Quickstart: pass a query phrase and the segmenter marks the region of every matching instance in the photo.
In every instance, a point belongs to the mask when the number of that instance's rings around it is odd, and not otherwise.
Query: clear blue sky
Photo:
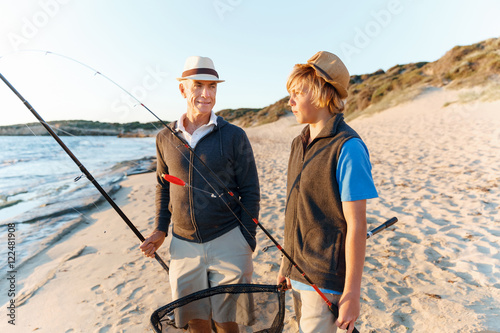
[[[226,82],[219,85],[215,110],[244,107],[264,107],[287,95],[285,87],[286,77],[295,63],[303,63],[318,50],[332,51],[344,60],[351,74],[363,74],[405,63],[436,60],[454,46],[470,44],[500,35],[500,0],[463,1],[459,0],[318,1],[198,0],[169,1],[165,0],[0,0],[0,71],[46,120],[65,119],[88,119],[117,122],[138,121],[147,122],[155,119],[118,89],[87,69],[64,58],[19,50],[46,50],[73,58],[100,71],[131,92],[164,120],[175,120],[185,111],[185,102],[179,94],[175,78],[180,76],[187,55],[211,56],[220,75]],[[37,121],[11,91],[0,81],[0,125]]]

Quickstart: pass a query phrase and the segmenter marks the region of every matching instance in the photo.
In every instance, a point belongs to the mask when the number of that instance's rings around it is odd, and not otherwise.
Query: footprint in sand
[[[364,301],[371,306],[372,306],[382,311],[386,311],[386,306],[382,299],[378,294],[374,287],[372,286],[368,289],[367,293],[368,299],[363,298]]]
[[[137,293],[145,287],[139,287],[135,289],[134,289],[130,296],[129,295],[129,299],[134,299]]]
[[[130,318],[126,317],[124,318],[122,318],[118,323],[118,325],[123,325],[129,322],[130,320]]]
[[[122,309],[121,307],[120,312],[124,312],[131,307],[133,306],[131,305],[133,304],[130,303],[126,304]]]
[[[103,292],[104,291],[100,290],[101,285],[100,284],[93,286],[91,289],[91,291],[93,291],[97,294],[102,294]]]
[[[113,290],[117,290],[117,293],[119,296],[122,290],[125,285],[125,283],[121,283],[117,285]]]
[[[403,332],[407,331],[409,327],[413,327],[414,326],[414,322],[408,314],[401,311],[401,309],[399,309],[394,312],[392,316],[395,323],[399,324],[395,324],[392,331],[395,332]]]
[[[106,333],[110,331],[111,327],[111,325],[107,325],[107,326],[101,328],[96,332],[101,333]]]

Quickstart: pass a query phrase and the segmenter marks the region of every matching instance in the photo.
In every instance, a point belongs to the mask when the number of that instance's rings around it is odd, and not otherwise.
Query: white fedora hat
[[[188,79],[196,80],[201,81],[209,81],[224,82],[224,80],[220,80],[217,72],[215,69],[213,61],[209,57],[193,56],[189,56],[186,60],[183,72],[181,77],[176,79],[180,81]]]

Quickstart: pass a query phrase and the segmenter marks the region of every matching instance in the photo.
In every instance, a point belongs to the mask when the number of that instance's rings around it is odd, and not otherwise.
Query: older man
[[[179,298],[200,290],[224,284],[249,283],[253,272],[252,253],[256,245],[256,225],[225,192],[197,158],[173,136],[167,128],[157,134],[157,177],[155,229],[143,243],[140,249],[151,258],[165,240],[170,222],[172,222],[172,232],[170,272],[170,280],[173,299]],[[244,131],[215,115],[213,110],[216,100],[217,85],[221,81],[210,58],[194,56],[187,59],[179,84],[181,95],[187,100],[187,112],[169,126],[177,132],[209,168],[213,170],[228,189],[236,195],[253,216],[258,216],[260,199],[258,177],[252,149]],[[193,305],[188,309],[176,312],[176,326],[181,327],[188,325],[191,332],[211,332],[211,319],[219,332],[238,332],[238,327],[226,301],[222,299],[212,299],[209,304]],[[183,179],[190,187],[172,186],[162,178],[163,173]]]

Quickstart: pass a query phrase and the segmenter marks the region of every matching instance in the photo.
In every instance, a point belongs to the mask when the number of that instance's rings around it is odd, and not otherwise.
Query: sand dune
[[[415,100],[374,115],[353,120],[350,124],[358,131],[370,149],[374,177],[380,198],[368,201],[369,229],[396,215],[400,222],[369,240],[362,290],[362,310],[356,326],[362,332],[465,332],[500,331],[500,237],[500,101],[487,102],[475,101],[464,104],[456,102],[464,92],[435,89],[427,92]],[[5,318],[0,322],[1,332],[148,332],[151,312],[171,301],[167,274],[155,261],[142,256],[138,248],[139,241],[107,204],[102,204],[99,209],[86,215],[85,223],[25,265],[18,273],[19,308],[16,327],[7,324]],[[275,123],[247,129],[257,159],[262,195],[260,221],[279,242],[283,241],[285,197],[285,176],[291,139],[301,130],[292,116]],[[154,211],[154,174],[144,174],[130,177],[122,183],[122,188],[115,196],[119,205],[145,236],[152,230]],[[274,283],[280,260],[279,252],[262,232],[258,232],[258,246],[254,255],[256,283]],[[285,332],[295,332],[292,302],[288,299]],[[158,253],[168,261],[167,243]],[[4,291],[6,282],[2,281],[0,287]],[[3,294],[0,303],[8,301]]]

